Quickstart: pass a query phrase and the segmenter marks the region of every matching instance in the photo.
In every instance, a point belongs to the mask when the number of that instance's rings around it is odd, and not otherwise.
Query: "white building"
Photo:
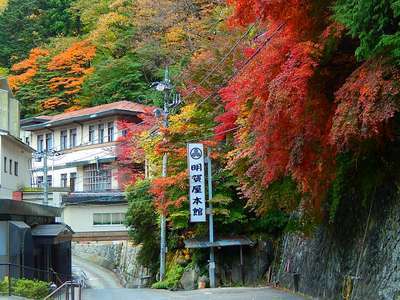
[[[21,135],[26,143],[32,146],[39,153],[48,152],[48,185],[53,188],[59,187],[71,189],[69,193],[63,197],[63,221],[71,227],[75,233],[74,239],[94,239],[104,237],[127,237],[127,230],[123,223],[125,213],[127,209],[127,202],[121,190],[121,186],[116,177],[118,170],[116,163],[116,151],[117,139],[125,133],[117,129],[117,123],[122,120],[137,123],[142,122],[140,115],[145,112],[146,106],[126,101],[113,103],[50,116],[42,116],[21,120],[22,128]],[[43,168],[44,158],[33,162],[33,186],[42,186],[44,181]]]
[[[19,138],[19,102],[14,97],[5,79],[0,79],[0,165],[0,199],[13,199],[13,193],[21,190],[25,187],[30,187],[30,169],[33,149],[22,142]]]

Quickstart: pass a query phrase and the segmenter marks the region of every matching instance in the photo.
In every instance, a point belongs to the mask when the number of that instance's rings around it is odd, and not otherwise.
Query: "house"
[[[30,173],[33,149],[24,143],[19,138],[19,132],[20,128],[19,121],[19,102],[14,97],[5,79],[0,79],[0,199],[13,199],[13,193],[31,185],[31,178]]]
[[[10,275],[14,278],[28,278],[44,280],[50,282],[54,282],[59,285],[66,281],[71,279],[71,250],[72,230],[65,224],[55,222],[56,217],[60,216],[60,209],[48,206],[34,204],[6,199],[0,199],[0,282],[6,276]]]
[[[71,277],[71,247],[72,231],[67,225],[55,222],[61,213],[60,209],[14,200],[21,200],[19,195],[24,188],[31,186],[31,169],[33,148],[22,142],[20,138],[20,124],[19,119],[20,111],[19,102],[15,99],[5,79],[0,79],[0,281],[6,276],[10,275],[14,278],[33,278],[54,281],[60,284]],[[54,272],[59,273],[56,278]]]
[[[30,145],[38,152],[47,154],[47,179],[44,178],[44,160],[43,155],[33,162],[33,186],[42,187],[46,179],[50,188],[69,188],[70,192],[62,196],[62,220],[71,227],[74,232],[74,239],[100,239],[127,239],[127,228],[123,225],[124,215],[127,209],[127,202],[122,191],[121,181],[117,180],[118,168],[116,163],[118,139],[127,133],[118,129],[118,122],[123,121],[137,124],[142,122],[141,116],[149,110],[147,106],[126,101],[112,103],[51,116],[40,116],[27,119],[21,121],[21,135],[26,143]]]

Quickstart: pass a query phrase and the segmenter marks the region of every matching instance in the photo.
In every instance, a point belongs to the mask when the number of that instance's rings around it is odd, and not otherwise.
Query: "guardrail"
[[[63,299],[68,300],[81,300],[82,296],[82,287],[80,284],[69,281],[67,281],[60,286],[47,296],[43,299],[46,300],[55,299],[59,300]]]

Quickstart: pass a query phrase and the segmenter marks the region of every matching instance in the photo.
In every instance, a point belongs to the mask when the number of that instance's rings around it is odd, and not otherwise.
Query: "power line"
[[[199,82],[186,97],[187,98],[188,98],[198,89],[196,88],[200,86],[208,80],[214,73],[226,60],[233,52],[258,23],[258,20],[257,23],[252,24],[248,29],[235,43],[223,57]]]
[[[223,86],[224,86],[241,73],[250,62],[260,53],[262,49],[266,47],[275,35],[284,27],[285,23],[282,23],[271,35],[271,36],[267,38],[251,57],[249,57],[241,67],[236,71],[233,74],[227,81],[226,79],[222,85]],[[197,104],[199,105],[203,104],[206,101],[217,95],[218,95],[218,91],[222,88],[218,86],[218,90],[216,90],[208,96],[201,101],[201,102]]]

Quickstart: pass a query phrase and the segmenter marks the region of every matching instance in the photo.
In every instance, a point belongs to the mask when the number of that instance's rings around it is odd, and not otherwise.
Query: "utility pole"
[[[43,203],[44,205],[48,205],[48,179],[47,181],[48,173],[48,150],[44,150],[42,154],[43,162],[43,175],[44,173],[43,180]]]
[[[164,97],[163,110],[157,108],[154,112],[156,117],[163,116],[163,125],[166,129],[169,126],[168,119],[170,113],[170,109],[177,107],[181,102],[181,98],[179,94],[174,94],[171,92],[173,88],[169,76],[169,72],[168,67],[166,67],[164,76],[164,80],[161,82],[156,82],[152,84],[153,88],[155,86],[157,91],[164,92]],[[166,253],[167,249],[166,244],[166,217],[165,212],[161,212],[160,229],[160,281],[164,280],[166,271]],[[167,169],[168,155],[166,152],[163,156],[162,167],[162,177],[167,177]]]
[[[161,214],[160,235],[161,240],[160,243],[160,281],[164,280],[165,276],[166,268],[166,216],[163,210]],[[163,120],[163,125],[166,129],[168,127],[169,105],[169,88],[164,88],[164,97]],[[167,177],[167,168],[168,154],[164,153],[163,157],[162,168],[162,177]],[[167,66],[165,70],[164,81],[165,87],[166,87],[170,86],[170,83],[168,67]]]
[[[216,284],[215,277],[215,259],[213,243],[214,243],[214,231],[213,212],[213,208],[212,204],[210,200],[213,198],[212,179],[212,170],[211,159],[210,154],[211,150],[208,146],[207,151],[207,163],[208,177],[208,197],[209,219],[209,235],[210,249],[209,272],[210,286],[211,288],[215,288]]]

